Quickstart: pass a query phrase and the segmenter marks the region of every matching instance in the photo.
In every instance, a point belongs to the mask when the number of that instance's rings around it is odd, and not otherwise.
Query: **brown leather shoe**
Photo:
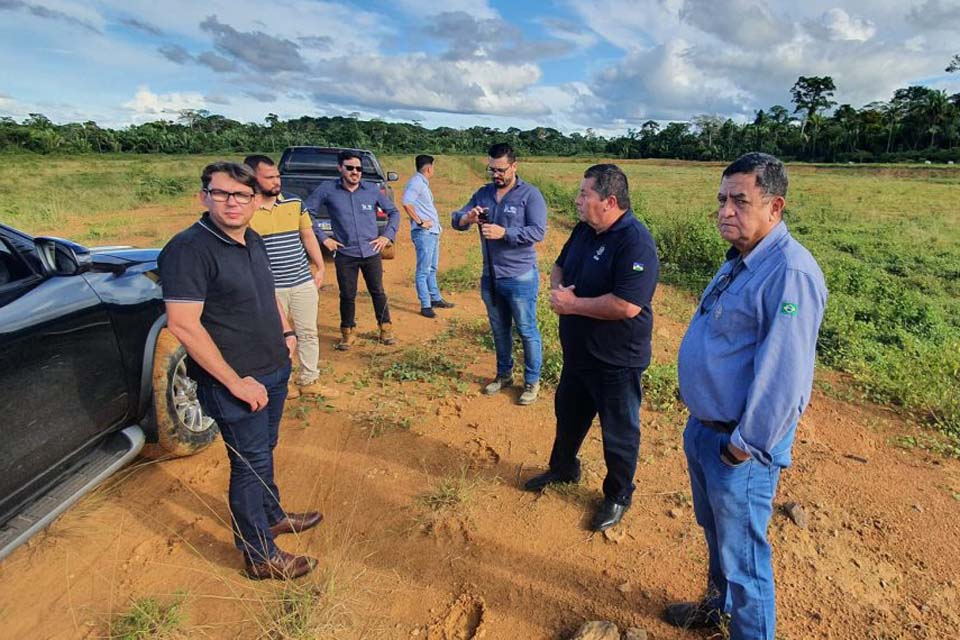
[[[300,555],[296,556],[278,549],[269,560],[262,563],[246,563],[246,570],[247,577],[257,580],[269,579],[284,580],[298,578],[312,571],[318,565],[318,559]]]
[[[322,521],[323,517],[322,513],[315,511],[303,513],[288,513],[285,518],[271,526],[270,530],[274,537],[284,534],[293,533],[301,533],[317,525]]]
[[[342,337],[335,347],[338,350],[345,351],[350,349],[354,345],[356,338],[355,328],[349,327],[341,327],[341,331]]]
[[[321,396],[327,399],[335,399],[341,396],[341,392],[338,390],[324,385],[318,381],[315,381],[307,384],[299,385],[298,394],[304,396]]]

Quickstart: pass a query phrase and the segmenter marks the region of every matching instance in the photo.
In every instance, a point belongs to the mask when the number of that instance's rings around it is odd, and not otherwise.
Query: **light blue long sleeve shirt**
[[[718,283],[730,277],[740,253],[731,248],[725,262],[703,294],[682,342],[678,357],[678,370],[680,393],[692,416],[700,420],[736,423],[730,442],[767,466],[774,462],[773,450],[791,431],[809,402],[812,386],[817,338],[827,299],[827,289],[823,275],[813,256],[789,234],[785,223],[781,222],[743,259],[743,266],[718,297],[714,292]]]
[[[475,206],[485,207],[489,209],[490,222],[506,228],[504,238],[483,242],[484,274],[489,273],[491,261],[495,278],[517,277],[537,266],[535,243],[542,241],[545,235],[547,220],[547,208],[545,200],[538,188],[517,177],[515,185],[497,203],[496,196],[497,188],[493,183],[487,184],[475,192],[467,204],[452,214],[451,224],[454,229],[465,232],[471,225],[461,226],[461,219]]]
[[[407,182],[401,204],[412,206],[421,220],[430,220],[433,224],[427,231],[438,236],[442,231],[438,214],[427,178],[417,171]],[[414,228],[418,228],[412,220],[410,225]]]

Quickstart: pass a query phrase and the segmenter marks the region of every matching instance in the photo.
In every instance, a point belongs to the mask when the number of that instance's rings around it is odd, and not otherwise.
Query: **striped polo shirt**
[[[307,257],[300,235],[301,228],[312,231],[311,220],[300,199],[294,196],[280,194],[271,208],[261,207],[255,212],[249,226],[264,239],[276,288],[289,288],[309,281],[312,277],[308,264]]]

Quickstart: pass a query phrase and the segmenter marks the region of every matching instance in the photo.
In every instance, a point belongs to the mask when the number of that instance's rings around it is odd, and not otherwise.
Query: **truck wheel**
[[[211,443],[220,431],[216,422],[204,413],[197,398],[195,381],[188,377],[186,371],[186,353],[184,348],[168,329],[163,329],[158,337],[153,368],[153,391],[154,397],[152,415],[156,423],[157,443],[146,446],[143,454],[149,457],[179,457],[197,453]]]

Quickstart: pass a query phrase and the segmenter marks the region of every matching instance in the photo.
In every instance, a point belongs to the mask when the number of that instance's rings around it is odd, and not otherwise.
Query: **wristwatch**
[[[297,335],[296,332],[292,330],[283,333],[284,340],[285,339],[291,337],[295,337],[296,339]]]

